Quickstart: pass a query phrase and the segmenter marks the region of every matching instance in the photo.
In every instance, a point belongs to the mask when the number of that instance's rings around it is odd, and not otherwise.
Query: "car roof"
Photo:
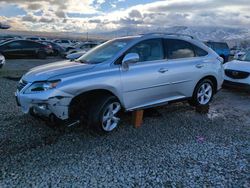
[[[187,34],[171,33],[148,33],[144,34],[139,34],[134,36],[130,36],[120,37],[116,39],[132,39],[141,38],[145,39],[156,38],[163,38],[178,39],[195,40],[197,39],[193,36]]]
[[[8,43],[22,41],[26,41],[34,43],[36,43],[44,45],[45,44],[39,43],[41,42],[31,40],[21,39],[12,39],[14,40],[9,40],[0,44],[1,45],[7,44]]]

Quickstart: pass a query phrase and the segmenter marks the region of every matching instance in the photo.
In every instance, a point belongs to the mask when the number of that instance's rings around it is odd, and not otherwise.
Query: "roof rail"
[[[150,33],[140,34],[144,36],[153,35],[161,35],[176,36],[181,36],[190,37],[191,39],[195,39],[195,37],[191,35],[178,33],[164,33],[157,32],[153,33]]]

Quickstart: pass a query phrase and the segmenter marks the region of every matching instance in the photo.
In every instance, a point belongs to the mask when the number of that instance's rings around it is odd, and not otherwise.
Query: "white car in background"
[[[5,63],[5,57],[4,56],[0,54],[0,68],[2,68]]]
[[[68,54],[66,57],[66,59],[73,60],[77,59],[84,55],[84,54],[88,52],[84,50],[81,51],[79,51],[75,53]]]
[[[227,86],[242,86],[248,88],[246,89],[250,89],[250,51],[249,51],[239,59],[238,60],[234,60],[225,64],[224,65],[225,74],[224,79],[224,85]]]
[[[243,50],[236,52],[234,56],[234,59],[239,59],[244,55],[246,54],[246,50]]]
[[[63,47],[66,51],[71,48],[73,48],[71,47],[75,45],[74,44],[72,41],[65,39],[61,39],[63,40],[54,40],[53,42],[57,43],[58,44]]]
[[[67,55],[74,53],[85,51],[86,52],[95,47],[99,45],[101,43],[97,42],[84,42],[77,44],[78,45],[72,47],[72,48],[67,51]]]

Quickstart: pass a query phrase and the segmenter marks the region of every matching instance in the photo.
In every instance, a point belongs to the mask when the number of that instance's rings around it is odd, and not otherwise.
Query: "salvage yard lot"
[[[132,127],[130,114],[124,114],[121,126],[115,131],[107,135],[98,135],[83,127],[61,128],[50,128],[41,120],[37,120],[27,115],[23,115],[15,102],[14,94],[19,77],[31,67],[55,61],[54,59],[46,60],[8,60],[6,66],[0,72],[0,118],[0,187],[8,187],[17,186],[22,187],[43,186],[85,186],[90,187],[94,186],[115,187],[125,186],[162,187],[178,187],[219,186],[250,187],[250,98],[249,94],[235,90],[223,90],[215,97],[208,114],[204,115],[196,113],[192,107],[185,103],[178,103],[146,111],[146,115],[142,128],[136,129]]]

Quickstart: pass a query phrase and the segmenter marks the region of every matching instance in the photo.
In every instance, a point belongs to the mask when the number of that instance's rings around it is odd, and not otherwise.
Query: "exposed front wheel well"
[[[117,98],[119,102],[119,98],[116,95],[109,91],[104,89],[98,89],[96,90],[88,91],[80,94],[74,97],[71,101],[69,107],[69,116],[71,119],[75,119],[82,115],[82,111],[86,109],[86,111],[88,110],[93,102],[94,101],[102,97],[111,96],[113,96]]]

